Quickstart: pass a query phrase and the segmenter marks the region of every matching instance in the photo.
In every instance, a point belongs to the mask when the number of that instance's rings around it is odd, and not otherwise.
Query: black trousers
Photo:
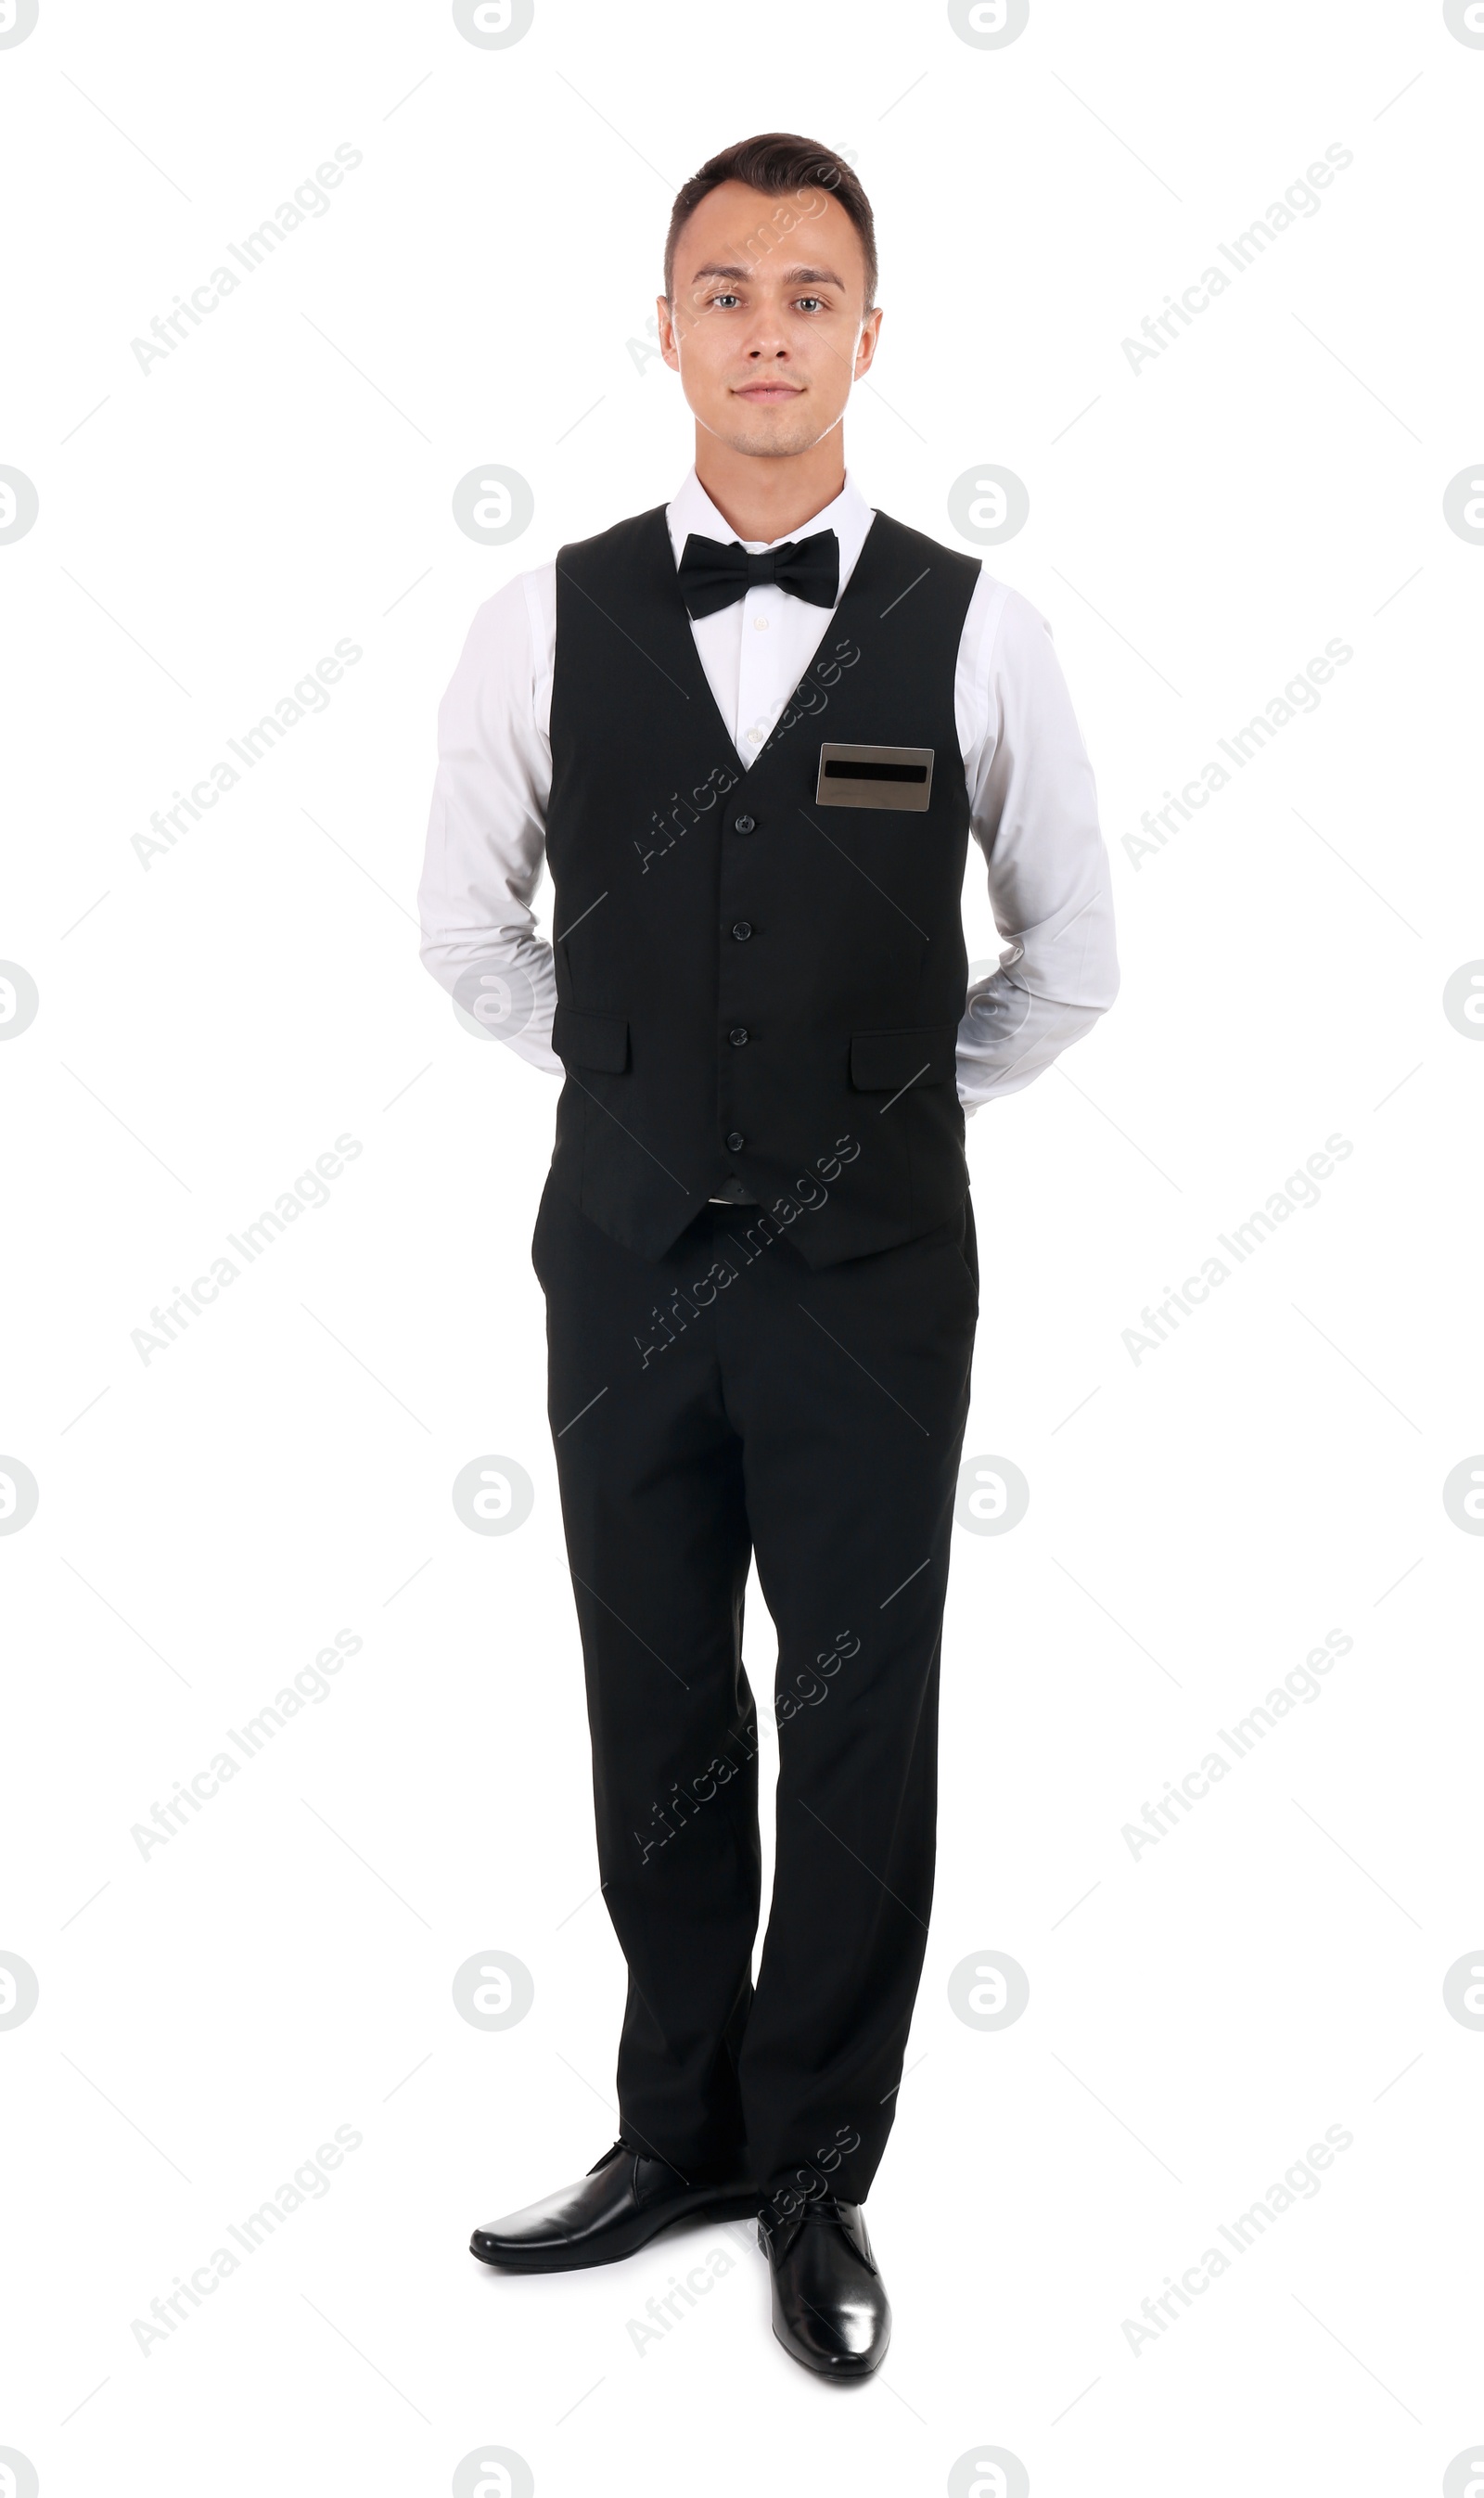
[[[887,2141],[926,1938],[934,1871],[939,1656],[955,1488],[967,1409],[979,1284],[972,1209],[910,1243],[813,1272],[782,1225],[757,1207],[707,1206],[664,1258],[652,1264],[618,1246],[548,1181],[531,1249],[547,1306],[549,1410],[585,1667],[600,1874],[629,1979],[617,2071],[622,2131],[698,2181],[745,2169],[756,2185],[864,2197]],[[756,1988],[750,1971],[759,1906],[757,1707],[742,1660],[744,1594],[752,1554],[780,1646],[774,1694],[780,1758],[774,1890]]]

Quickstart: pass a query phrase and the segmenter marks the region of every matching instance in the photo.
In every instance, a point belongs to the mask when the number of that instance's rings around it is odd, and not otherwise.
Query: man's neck
[[[838,427],[806,453],[778,459],[740,454],[697,427],[694,466],[697,480],[739,540],[768,543],[787,537],[836,499],[845,485],[843,435]]]

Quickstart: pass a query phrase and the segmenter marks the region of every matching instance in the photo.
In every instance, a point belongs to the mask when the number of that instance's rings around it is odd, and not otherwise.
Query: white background
[[[36,483],[36,527],[2,547],[6,957],[36,980],[40,1011],[5,1047],[8,1346],[0,1444],[40,1485],[37,1516],[0,1546],[6,1610],[1,1944],[37,1971],[39,2007],[0,2038],[6,2162],[0,2441],[66,2492],[442,2491],[482,2440],[524,2457],[542,2498],[603,2489],[942,2491],[957,2459],[999,2446],[1048,2492],[1432,2491],[1483,2427],[1478,2253],[1483,2038],[1444,2007],[1444,1972],[1484,1946],[1479,1853],[1478,1540],[1444,1514],[1443,1478],[1481,1446],[1476,1111],[1484,1053],[1442,1013],[1444,980],[1484,952],[1477,845],[1478,551],[1444,523],[1443,490],[1480,452],[1477,260],[1484,59],[1431,5],[1035,6],[1012,46],[973,48],[940,8],[538,4],[523,41],[477,49],[438,5],[43,5],[35,32],[0,53],[7,380],[0,458]],[[771,2341],[762,2257],[713,2227],[598,2272],[522,2283],[473,2265],[468,2228],[583,2171],[607,2146],[623,1970],[595,1888],[586,1721],[544,1402],[543,1306],[528,1255],[558,1088],[466,1029],[417,963],[413,917],[438,703],[473,610],[514,571],[672,493],[693,453],[679,383],[643,352],[673,188],[723,144],[779,126],[853,152],[881,232],[883,351],[847,415],[848,459],[871,501],[951,543],[950,486],[987,461],[1026,481],[1030,521],[985,559],[1048,616],[1095,768],[1117,894],[1123,996],[1065,1065],[969,1126],[984,1290],[968,1452],[1014,1459],[1032,1494],[1013,1534],[956,1534],[946,1633],[940,1885],[897,2126],[868,2209],[897,2321],[881,2377],[851,2393],[814,2382]],[[147,1862],[129,1834],[344,1625],[365,1643],[331,1689]],[[214,815],[145,868],[131,840],[343,636],[364,657]],[[363,153],[332,202],[147,375],[130,347],[342,143]],[[1124,839],[1335,636],[1354,657],[1195,823],[1136,865]],[[342,2124],[364,2136],[330,2185],[146,2355],[130,2328]],[[1135,1859],[1120,1832],[1337,1626],[1354,1649],[1170,1835]],[[1135,1363],[1122,1334],[1335,1133],[1354,1151],[1178,1332]],[[178,1340],[145,1363],[130,1335],[343,1134],[361,1155]],[[1191,329],[1135,374],[1120,346],[1337,142],[1355,161]],[[1334,2125],[1354,2142],[1247,2254],[1136,2354],[1122,2328]],[[480,547],[453,526],[454,485],[492,461],[531,481],[535,519],[516,544]],[[457,1470],[493,1452],[528,1470],[536,1506],[518,1534],[474,1536],[450,1504]],[[496,2034],[459,2018],[452,1972],[491,1949],[527,1964],[534,2008]],[[1029,2009],[1000,2033],[954,2017],[948,1972],[991,1948],[1027,1970]],[[713,2247],[733,2258],[706,2299],[639,2350],[628,2323]],[[970,955],[997,950],[971,849]],[[755,1589],[747,1664],[766,1692],[768,1625]]]

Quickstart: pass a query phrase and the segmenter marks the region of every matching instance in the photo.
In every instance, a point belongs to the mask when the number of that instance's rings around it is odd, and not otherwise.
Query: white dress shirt
[[[986,862],[990,905],[1004,947],[997,970],[970,986],[957,1042],[957,1092],[965,1112],[1024,1086],[1093,1024],[1117,994],[1110,864],[1099,827],[1094,779],[1046,620],[1023,595],[982,568],[961,628],[953,701],[975,839]],[[550,1042],[557,989],[550,943],[537,937],[532,905],[542,874],[552,767],[549,731],[556,630],[555,563],[517,574],[476,613],[438,715],[438,758],[419,896],[423,964],[450,992],[468,967],[524,974],[534,1001],[527,1016],[513,1016],[507,1044],[529,1063],[556,1075],[565,1073]],[[761,750],[832,621],[832,613],[767,583],[690,626],[703,667],[745,771]],[[843,593],[875,515],[848,471],[841,495],[787,538],[835,529]],[[690,532],[731,543],[736,538],[692,469],[665,513],[677,565]],[[740,542],[752,553],[785,540]]]

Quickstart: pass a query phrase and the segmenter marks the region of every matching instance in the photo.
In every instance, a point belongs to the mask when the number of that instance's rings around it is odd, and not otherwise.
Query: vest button
[[[733,830],[737,833],[743,835],[751,834],[756,827],[756,819],[751,814],[743,814],[734,819]]]
[[[751,923],[744,920],[740,920],[733,924],[731,933],[734,939],[738,941],[744,941],[749,940],[753,932]]]
[[[747,1028],[739,1026],[731,1030],[728,1037],[732,1046],[739,1047],[746,1044],[749,1039],[749,1034]]]
[[[740,1153],[743,1149],[746,1141],[741,1133],[733,1131],[727,1135],[725,1140],[726,1148],[732,1154]]]

